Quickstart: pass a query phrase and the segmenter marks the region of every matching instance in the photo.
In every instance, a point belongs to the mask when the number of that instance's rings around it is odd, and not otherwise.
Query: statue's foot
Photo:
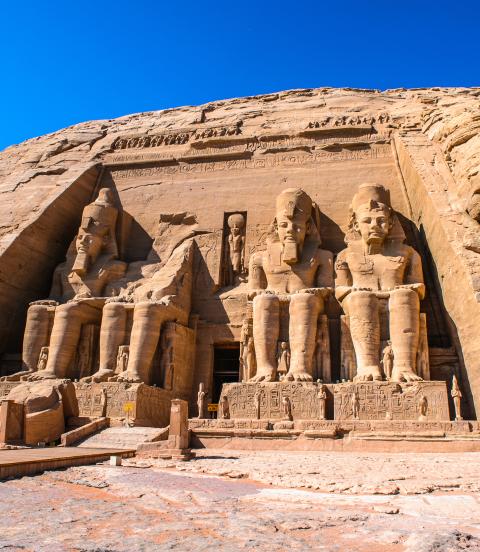
[[[313,377],[311,375],[304,371],[292,372],[291,371],[286,374],[285,379],[287,381],[304,381],[306,382],[313,381]]]
[[[22,371],[6,376],[4,376],[0,378],[0,382],[13,382],[20,381],[22,377],[28,376],[29,375],[33,373],[29,371]]]
[[[33,373],[28,375],[24,376],[21,377],[21,381],[39,381],[51,379],[57,379],[57,375],[53,372],[49,372],[45,371],[42,370],[42,371]]]
[[[392,374],[391,381],[396,382],[408,382],[423,381],[423,379],[412,371],[410,370],[400,370],[402,371],[393,372]]]
[[[85,377],[80,380],[81,382],[92,383],[98,383],[108,381],[109,378],[114,375],[114,371],[112,370],[106,369],[102,369],[93,374],[93,375]]]
[[[121,373],[117,377],[116,381],[120,382],[137,383],[142,383],[141,379],[137,374],[128,372],[129,371],[125,371]]]
[[[271,382],[275,381],[275,372],[269,369],[265,369],[267,370],[257,370],[257,374],[248,381],[250,382]]]
[[[354,382],[375,381],[382,381],[382,375],[378,366],[368,366],[363,369],[362,372],[354,376],[353,380]]]

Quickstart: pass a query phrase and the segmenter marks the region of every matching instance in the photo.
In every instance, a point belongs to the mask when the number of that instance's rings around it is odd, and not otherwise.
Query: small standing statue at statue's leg
[[[198,418],[199,419],[204,419],[207,417],[206,414],[206,393],[204,390],[204,384],[200,382],[197,396]]]
[[[386,379],[388,382],[391,378],[393,367],[393,352],[390,339],[383,351],[382,359],[383,371]]]
[[[461,403],[462,395],[460,387],[457,379],[455,373],[452,378],[452,382],[451,395],[454,403],[455,415],[455,421],[463,420],[463,417],[461,415]]]
[[[326,419],[326,401],[327,397],[326,388],[324,384],[320,385],[317,395],[319,411],[319,419],[322,420]]]

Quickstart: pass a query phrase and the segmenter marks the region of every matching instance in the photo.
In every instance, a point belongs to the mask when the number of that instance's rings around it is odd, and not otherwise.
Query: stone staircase
[[[105,449],[112,448],[124,450],[136,450],[137,446],[142,443],[156,441],[164,439],[168,436],[168,428],[138,427],[110,427],[100,431],[80,442],[77,446],[85,448],[103,448]]]

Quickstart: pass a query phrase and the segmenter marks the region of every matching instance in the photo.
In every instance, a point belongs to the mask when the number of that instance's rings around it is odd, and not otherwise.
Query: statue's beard
[[[299,258],[298,251],[298,245],[295,240],[287,238],[283,243],[283,261],[288,264],[293,264],[297,263]]]
[[[80,275],[85,275],[89,267],[89,255],[85,252],[79,252],[76,257],[72,269],[75,272]]]

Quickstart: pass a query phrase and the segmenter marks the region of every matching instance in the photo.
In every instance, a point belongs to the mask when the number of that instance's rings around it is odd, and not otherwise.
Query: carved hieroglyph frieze
[[[321,406],[318,394],[321,385],[314,382],[286,382],[252,383],[247,382],[227,384],[223,386],[221,400],[225,394],[228,398],[230,417],[237,419],[284,419],[284,411],[282,403],[284,398],[289,398],[291,405],[291,411],[293,419],[315,419],[320,417],[321,411]],[[331,400],[331,395],[327,390],[327,402]]]
[[[358,420],[419,420],[426,421],[430,420],[445,421],[450,419],[448,406],[447,389],[446,383],[442,381],[430,381],[428,382],[402,383],[378,382],[344,383],[333,386],[334,404],[334,416],[336,420],[344,420],[355,419],[353,404],[357,401],[356,415]],[[422,415],[423,398],[426,398],[426,413]],[[353,399],[356,394],[356,401]]]

